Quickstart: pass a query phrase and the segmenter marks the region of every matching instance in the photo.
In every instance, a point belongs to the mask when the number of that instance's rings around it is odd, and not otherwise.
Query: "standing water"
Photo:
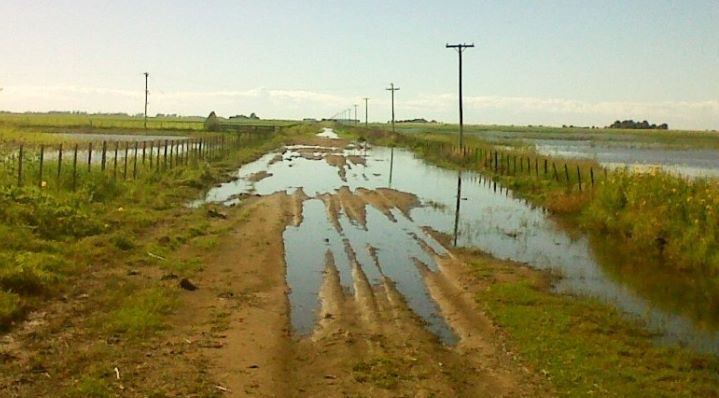
[[[583,235],[567,233],[544,211],[512,196],[510,192],[475,173],[450,171],[427,164],[408,151],[391,148],[334,148],[295,146],[278,153],[270,153],[237,171],[238,179],[210,190],[203,201],[233,204],[242,194],[253,193],[265,195],[283,191],[292,193],[301,188],[308,197],[303,204],[303,222],[298,226],[288,226],[284,233],[288,284],[290,288],[291,320],[296,332],[302,335],[312,332],[319,312],[318,292],[321,284],[325,253],[330,253],[339,270],[343,289],[351,295],[357,287],[357,272],[373,287],[386,277],[393,281],[409,307],[426,322],[427,328],[449,345],[457,341],[427,291],[420,268],[426,267],[432,272],[438,272],[434,257],[445,253],[441,245],[425,232],[425,227],[455,235],[457,245],[476,247],[498,258],[529,264],[535,268],[553,270],[563,276],[554,287],[558,292],[583,294],[605,301],[638,318],[659,334],[660,341],[687,345],[699,351],[719,353],[719,312],[710,310],[718,300],[691,298],[696,302],[686,303],[687,297],[636,283],[647,278],[624,278],[616,271],[623,259],[606,255],[607,249]],[[330,214],[331,202],[347,193],[359,195],[367,190],[382,190],[415,195],[419,205],[403,209],[398,206],[384,209],[362,203],[360,210],[343,202],[337,208],[335,218]],[[258,180],[252,177],[263,170],[268,177]],[[706,290],[703,296],[716,297],[714,290]],[[335,145],[335,140],[328,140],[328,147]],[[340,163],[329,159],[350,159]]]

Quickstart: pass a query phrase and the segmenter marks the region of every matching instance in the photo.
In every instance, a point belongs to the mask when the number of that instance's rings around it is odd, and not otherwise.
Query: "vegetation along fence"
[[[581,191],[591,189],[602,178],[607,179],[607,169],[593,161],[581,160],[560,160],[530,152],[513,149],[502,149],[492,146],[484,146],[468,145],[461,149],[456,145],[443,142],[422,141],[416,149],[428,156],[434,157],[499,176],[528,177],[535,177],[556,185],[564,185],[568,191],[576,190]]]
[[[144,140],[140,135],[137,141],[96,141],[79,144],[21,144],[5,152],[0,159],[0,183],[5,186],[12,185],[21,186],[36,185],[42,188],[75,190],[83,179],[100,177],[125,180],[134,179],[153,173],[160,173],[179,167],[197,166],[200,162],[215,160],[224,156],[226,152],[270,137],[273,134],[241,133],[208,136],[201,138],[182,138],[158,140]]]

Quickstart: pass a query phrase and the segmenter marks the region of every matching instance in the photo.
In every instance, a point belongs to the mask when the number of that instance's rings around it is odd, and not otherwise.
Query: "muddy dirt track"
[[[300,186],[291,193],[281,192],[245,199],[242,205],[228,210],[227,222],[231,231],[208,258],[203,271],[197,278],[200,290],[183,293],[183,310],[173,321],[182,327],[177,332],[203,344],[196,354],[210,361],[209,372],[225,396],[298,397],[506,397],[551,395],[535,375],[512,361],[510,353],[504,351],[501,339],[474,299],[479,286],[468,266],[434,238],[432,231],[409,231],[408,235],[424,254],[410,256],[412,268],[399,272],[416,274],[423,291],[435,310],[431,317],[440,319],[452,338],[444,338],[429,326],[428,317],[418,314],[416,301],[399,278],[388,276],[395,265],[385,253],[391,249],[370,243],[354,241],[348,225],[362,232],[369,229],[368,213],[382,215],[387,223],[411,221],[410,209],[420,205],[414,195],[387,188],[368,189],[343,187],[330,193],[306,193]],[[312,258],[288,256],[285,248],[288,231],[301,227],[307,216],[308,202],[323,208],[325,220],[337,236],[344,251],[315,249]],[[361,165],[361,159],[315,148],[298,152],[302,158],[326,162],[344,180],[348,167]],[[288,268],[302,261],[320,262],[311,269],[299,270],[300,276],[313,274],[319,284],[316,291],[302,292],[293,291]],[[302,333],[298,333],[297,314],[303,311],[311,313],[310,327]],[[293,301],[301,293],[316,299],[309,309]],[[309,232],[296,230],[302,245],[309,246],[309,240],[330,238],[306,236]],[[251,177],[255,182],[272,176],[265,173]],[[348,264],[339,267],[340,256]],[[288,161],[279,157],[272,162]]]

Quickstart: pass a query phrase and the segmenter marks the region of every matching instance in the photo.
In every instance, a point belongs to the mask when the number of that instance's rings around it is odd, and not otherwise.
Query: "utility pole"
[[[368,126],[368,97],[364,97],[363,99],[365,103],[365,128],[369,127]]]
[[[149,74],[148,72],[144,72],[145,80],[145,98],[144,119],[144,128],[147,129],[147,120],[148,100],[148,96],[149,92],[148,87],[148,80]]]
[[[394,92],[400,90],[400,88],[395,88],[393,83],[390,83],[390,88],[385,89],[392,92],[391,93],[391,101],[392,117],[391,121],[392,127],[392,132],[394,135],[395,131],[395,122],[394,101]]]
[[[355,127],[358,124],[357,111],[358,104],[354,104],[354,121]]]
[[[467,48],[473,48],[475,44],[453,44],[455,45],[446,44],[446,48],[452,48],[456,49],[459,55],[459,123],[460,127],[459,134],[459,146],[461,151],[463,148],[463,116],[462,93],[462,55],[463,51]]]

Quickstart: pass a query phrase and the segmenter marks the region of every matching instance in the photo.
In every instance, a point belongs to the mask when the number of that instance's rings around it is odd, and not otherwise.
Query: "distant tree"
[[[219,131],[221,127],[220,122],[214,111],[212,111],[205,120],[204,125],[205,130],[210,131]]]
[[[251,119],[261,119],[253,112],[252,112],[249,117]]]
[[[668,125],[665,123],[658,125],[654,124],[650,124],[646,119],[640,122],[636,122],[632,120],[627,120],[621,121],[617,120],[609,126],[609,128],[632,129],[668,129]]]

